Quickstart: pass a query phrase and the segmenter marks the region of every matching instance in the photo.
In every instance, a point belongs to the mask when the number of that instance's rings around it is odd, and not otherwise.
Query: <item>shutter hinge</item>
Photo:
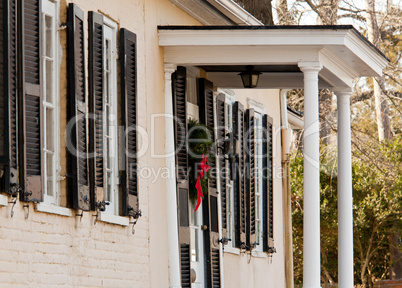
[[[136,234],[135,233],[135,226],[138,221],[138,218],[142,216],[142,211],[140,210],[137,211],[135,210],[130,206],[128,206],[129,216],[133,217],[134,219],[134,221],[128,223],[133,225],[132,228],[132,235]],[[134,217],[131,213],[130,215],[130,211],[134,211]]]
[[[128,214],[127,212],[128,216],[134,217],[133,218],[137,219],[142,216],[142,211],[140,210],[135,210],[133,207],[129,206],[127,208]]]

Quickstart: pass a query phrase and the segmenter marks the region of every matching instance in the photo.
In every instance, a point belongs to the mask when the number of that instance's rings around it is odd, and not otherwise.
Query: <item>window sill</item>
[[[73,214],[71,209],[54,205],[52,204],[48,204],[41,202],[43,203],[39,203],[35,204],[35,210],[39,212],[43,212],[48,213],[55,214],[68,217],[71,217]]]
[[[252,251],[252,257],[259,258],[267,258],[267,254],[265,252],[261,251]]]
[[[0,206],[8,206],[8,197],[5,195],[0,194]]]
[[[229,246],[226,245],[224,248],[224,253],[228,253],[238,255],[240,255],[240,249],[235,247]]]
[[[104,212],[100,212],[99,219],[100,221],[108,223],[113,224],[124,226],[129,226],[129,218],[127,217],[118,216],[105,213]]]

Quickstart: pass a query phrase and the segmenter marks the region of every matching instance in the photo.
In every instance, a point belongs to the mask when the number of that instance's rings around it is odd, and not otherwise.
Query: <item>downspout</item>
[[[292,227],[291,204],[290,170],[290,157],[292,141],[292,129],[289,127],[288,118],[286,93],[289,91],[288,89],[282,90],[281,88],[280,93],[281,118],[282,152],[282,162],[283,176],[282,180],[283,190],[283,198],[284,224],[285,259],[285,265],[286,287],[289,288],[294,288],[293,256]]]

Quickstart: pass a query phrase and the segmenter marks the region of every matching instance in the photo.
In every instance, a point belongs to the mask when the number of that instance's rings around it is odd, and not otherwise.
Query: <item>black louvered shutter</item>
[[[246,129],[245,138],[245,168],[246,196],[246,200],[247,238],[247,249],[251,250],[255,247],[256,243],[256,194],[255,163],[255,117],[253,109],[247,109],[245,115],[245,125]]]
[[[16,24],[16,0],[7,0],[0,3],[0,14],[2,18],[0,25],[0,70],[3,76],[0,79],[0,113],[3,117],[0,118],[0,138],[2,142],[0,144],[0,165],[4,172],[0,179],[1,183],[0,191],[16,196],[18,192],[18,185],[17,130],[17,60],[16,41],[17,37]]]
[[[262,119],[263,127],[263,147],[263,160],[263,206],[263,251],[272,253],[275,249],[274,248],[273,221],[273,169],[272,163],[273,157],[273,142],[272,131],[273,119],[269,116],[265,114]]]
[[[74,121],[74,126],[72,126],[70,138],[75,151],[70,151],[70,173],[72,176],[71,180],[72,200],[73,208],[85,210],[86,211],[90,210],[90,202],[87,143],[87,110],[85,63],[85,52],[84,17],[84,13],[77,5],[70,3],[68,9],[68,69],[69,91],[69,113],[68,117],[69,121]]]
[[[20,152],[19,156],[20,176],[23,192],[20,199],[24,201],[39,202],[43,200],[42,177],[43,172],[42,161],[42,123],[41,118],[43,109],[41,98],[42,91],[41,82],[41,52],[42,48],[40,36],[41,32],[41,1],[33,0],[22,0],[17,3],[23,3],[18,10],[19,27],[22,27],[19,39],[20,40],[19,51],[22,57],[19,65],[20,71],[19,75],[20,79],[19,100],[18,104],[19,110],[19,142]]]
[[[140,215],[138,197],[137,160],[137,131],[136,127],[137,123],[137,93],[136,46],[136,35],[125,29],[120,29],[120,51],[121,87],[121,102],[122,124],[125,130],[124,137],[123,151],[125,160],[125,170],[122,175],[122,195],[123,215],[138,218]]]
[[[103,72],[103,16],[90,10],[88,19],[89,25],[89,106],[89,152],[92,156],[89,163],[90,171],[90,182],[91,210],[99,209],[104,210],[104,188],[104,170],[103,151],[104,147],[103,138],[103,91],[104,87]]]
[[[173,113],[175,117],[174,126],[175,130],[176,170],[177,187],[179,242],[180,248],[181,284],[183,288],[191,287],[191,260],[190,237],[189,214],[189,186],[187,174],[188,170],[187,139],[187,119],[186,106],[187,102],[186,91],[186,68],[178,66],[176,72],[172,74]]]
[[[226,166],[225,155],[222,155],[223,150],[219,149],[217,156],[217,161],[219,165],[219,192],[221,196],[221,206],[222,228],[222,232],[223,238],[227,238],[228,234],[227,225],[228,227],[227,218],[227,206],[228,208],[226,178],[230,175],[226,175]],[[217,126],[216,130],[217,140],[218,145],[222,147],[227,134],[225,122],[225,94],[218,94],[216,101],[216,122]]]
[[[244,129],[244,107],[240,102],[235,102],[233,106],[233,130],[234,138],[238,141],[239,149],[239,154],[235,156],[234,167],[233,179],[235,208],[234,214],[235,224],[235,246],[242,249],[246,248],[246,229],[247,225],[246,220],[246,209],[245,176],[245,164]]]
[[[208,228],[204,233],[204,241],[205,245],[204,245],[206,260],[206,278],[208,282],[208,287],[221,287],[220,284],[221,279],[220,274],[220,253],[218,221],[218,204],[217,181],[214,177],[216,169],[217,154],[214,159],[207,159],[212,171],[210,179],[208,181],[208,195],[204,198],[203,207],[204,223],[207,223]],[[212,138],[213,142],[215,138],[214,135],[214,114],[213,91],[213,83],[205,79],[199,79],[199,101],[200,121],[206,125],[210,130]]]

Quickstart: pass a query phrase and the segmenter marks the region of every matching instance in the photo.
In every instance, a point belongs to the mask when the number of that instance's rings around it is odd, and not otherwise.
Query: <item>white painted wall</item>
[[[75,216],[76,210],[65,210],[73,216],[65,216],[35,211],[33,203],[29,204],[29,218],[25,219],[26,211],[22,206],[27,203],[16,202],[14,218],[10,217],[11,205],[0,207],[0,287],[152,287],[159,288],[169,286],[165,183],[165,179],[146,179],[144,177],[139,180],[140,207],[143,213],[136,226],[136,234],[132,235],[130,226],[121,226],[100,221],[94,226],[94,212],[84,212],[82,220]],[[199,25],[198,22],[166,0],[76,0],[72,1],[60,0],[60,22],[66,22],[66,7],[69,2],[74,2],[85,11],[85,23],[87,23],[87,12],[92,10],[106,15],[118,23],[119,28],[127,28],[137,34],[138,104],[138,124],[155,136],[154,146],[138,161],[141,167],[164,167],[166,161],[162,158],[154,157],[152,153],[161,154],[165,151],[164,142],[157,139],[164,139],[164,118],[157,118],[153,123],[151,115],[164,114],[164,57],[163,50],[158,44],[157,25]],[[278,252],[271,258],[252,258],[248,265],[248,255],[224,254],[224,267],[225,287],[285,287],[284,268],[284,253],[282,223],[282,188],[280,179],[274,177],[275,246]],[[65,130],[67,119],[67,87],[66,30],[62,30],[60,34],[62,54],[60,70],[60,106],[61,142],[60,153],[61,175],[66,174]],[[278,91],[244,90],[236,92],[236,96],[247,108],[247,97],[251,97],[255,100],[264,103],[267,112],[274,120],[275,131],[279,131],[280,115]],[[274,162],[279,169],[281,163],[280,136],[276,135],[275,154]],[[66,206],[68,193],[65,179],[60,182],[61,192],[61,206]]]
[[[235,90],[235,99],[243,104],[245,108],[248,108],[247,99],[250,98],[265,105],[265,113],[273,118],[273,171],[274,199],[274,235],[275,247],[277,252],[271,257],[252,257],[248,254],[237,255],[230,253],[224,253],[224,275],[225,287],[247,287],[260,288],[273,287],[277,288],[286,287],[285,274],[285,256],[284,235],[283,204],[281,170],[281,145],[280,122],[280,103],[279,90],[263,90],[244,89],[240,90]],[[269,254],[261,253],[266,256]]]

